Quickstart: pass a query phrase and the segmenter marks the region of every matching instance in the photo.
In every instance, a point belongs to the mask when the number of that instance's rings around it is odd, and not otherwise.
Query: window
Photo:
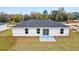
[[[28,34],[28,29],[25,29],[25,33]]]
[[[43,35],[49,35],[49,29],[43,29]]]
[[[63,34],[64,33],[64,29],[60,29],[60,34]]]
[[[40,29],[37,29],[37,34],[40,34]]]

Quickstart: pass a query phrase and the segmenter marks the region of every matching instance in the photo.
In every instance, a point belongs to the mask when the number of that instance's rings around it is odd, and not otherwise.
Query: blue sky
[[[30,14],[30,12],[43,12],[43,10],[47,10],[49,12],[52,10],[58,10],[59,7],[0,7],[0,12],[11,13],[16,13],[14,14],[19,13],[26,14]],[[66,12],[79,12],[79,7],[66,7],[64,8]]]

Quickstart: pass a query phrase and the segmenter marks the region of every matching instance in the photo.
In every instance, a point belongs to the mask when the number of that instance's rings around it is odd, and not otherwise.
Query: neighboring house
[[[25,21],[21,23],[14,26],[13,26],[12,30],[13,34],[13,36],[43,36],[41,37],[48,36],[69,36],[69,27],[68,26],[52,20],[36,20],[32,19],[32,20]]]
[[[3,31],[7,29],[7,24],[0,22],[0,31]]]

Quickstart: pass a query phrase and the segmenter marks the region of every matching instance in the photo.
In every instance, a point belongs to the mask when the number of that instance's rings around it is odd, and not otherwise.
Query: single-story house
[[[0,31],[3,31],[7,29],[7,24],[0,22]]]
[[[14,26],[13,26],[12,30],[13,34],[13,36],[40,36],[38,37],[42,38],[46,37],[47,39],[47,36],[53,36],[51,37],[56,36],[69,36],[69,26],[65,25],[55,21],[51,20],[47,19],[49,20],[43,19],[45,20],[37,20],[31,19],[33,20],[28,20]]]

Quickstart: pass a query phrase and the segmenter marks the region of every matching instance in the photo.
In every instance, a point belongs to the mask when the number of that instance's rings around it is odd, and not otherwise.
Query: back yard
[[[0,33],[0,50],[4,50],[15,51],[25,51],[23,50],[28,51],[64,51],[75,50],[79,50],[79,33],[75,32],[72,32],[71,30],[70,35],[69,37],[55,37],[57,42],[39,42],[38,37],[31,37],[19,38],[21,37],[16,38],[12,37],[11,29],[8,30],[4,31]]]
[[[7,50],[13,46],[15,45],[16,41],[12,36],[11,29],[8,30],[0,32],[0,50],[3,50],[1,51],[6,50]]]

